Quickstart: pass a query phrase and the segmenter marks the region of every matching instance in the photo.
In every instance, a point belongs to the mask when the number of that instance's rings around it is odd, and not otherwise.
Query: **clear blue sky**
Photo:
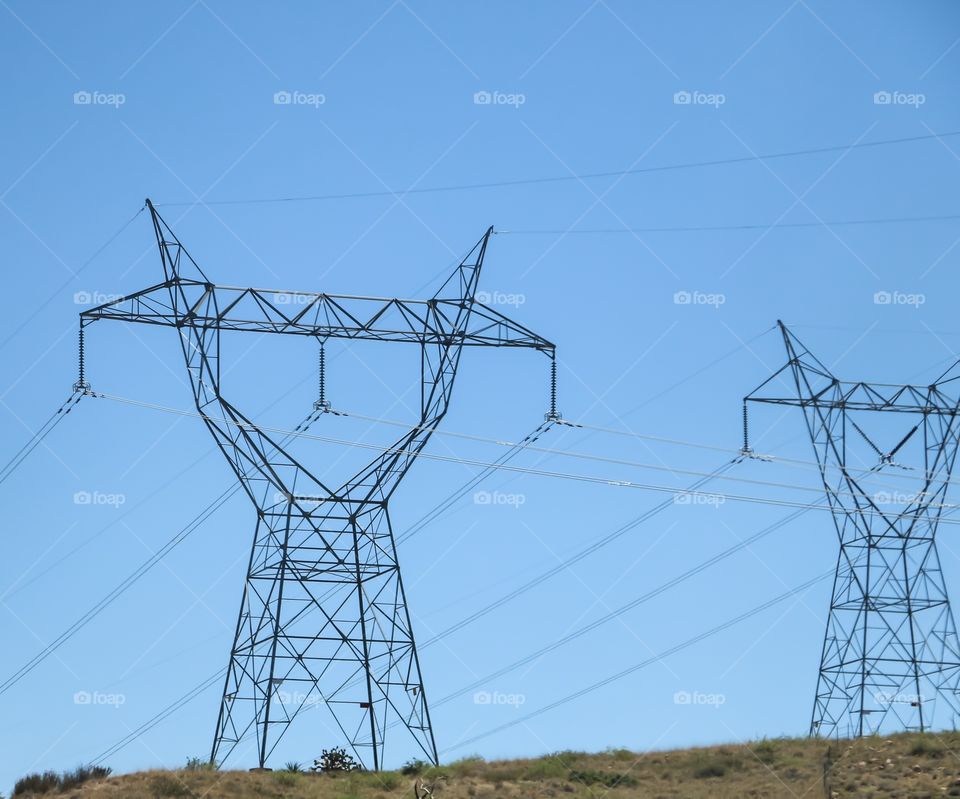
[[[481,288],[523,300],[503,309],[559,345],[562,411],[570,419],[727,447],[740,446],[740,398],[785,360],[776,335],[759,335],[781,317],[841,376],[923,384],[937,375],[960,345],[956,311],[958,222],[723,231],[586,234],[566,230],[794,223],[958,213],[960,137],[773,161],[518,187],[297,203],[205,206],[204,201],[382,191],[656,166],[959,130],[960,13],[954,3],[780,2],[643,4],[619,0],[513,3],[396,2],[255,4],[180,0],[166,4],[5,2],[0,3],[0,55],[4,71],[0,212],[5,268],[0,422],[4,452],[12,453],[64,398],[75,378],[77,316],[83,299],[138,290],[163,278],[147,217],[142,215],[77,277],[76,271],[150,197],[158,203],[198,202],[163,212],[212,280],[232,284],[391,296],[424,296],[491,223],[506,232],[491,241]],[[650,656],[831,568],[837,543],[828,516],[813,512],[730,559],[485,689],[524,697],[523,707],[477,705],[469,695],[436,709],[433,722],[444,760],[477,752],[489,758],[617,745],[645,749],[807,732],[828,596],[828,582],[717,637],[524,724],[460,749],[456,744]],[[4,486],[4,556],[0,562],[0,678],[12,673],[230,484],[230,472],[200,422],[100,400],[86,400]],[[0,700],[0,787],[27,770],[70,767],[99,753],[225,664],[253,527],[247,500],[239,495],[115,604]],[[425,639],[658,503],[662,494],[501,473],[482,487],[524,496],[521,507],[477,505],[470,495],[400,550],[418,637]],[[682,572],[786,514],[787,509],[731,503],[672,509],[422,655],[429,696],[439,698]],[[519,438],[543,419],[547,360],[528,352],[467,352],[446,429],[506,439]],[[90,329],[88,369],[94,389],[183,409],[191,402],[173,332],[101,323]],[[314,400],[314,351],[307,343],[232,338],[231,390],[258,419],[289,427]],[[413,418],[415,361],[377,346],[331,347],[330,395],[345,410],[397,419]],[[208,752],[219,698],[217,686],[109,761],[118,770],[177,764]],[[557,429],[544,445],[691,470],[714,469],[724,454]],[[469,468],[425,461],[416,464],[394,499],[393,522],[400,532],[471,475]],[[809,459],[801,417],[775,409],[755,414],[757,449]],[[525,453],[517,464],[681,487],[688,476]],[[815,472],[748,463],[737,475],[817,488]],[[334,740],[308,721],[291,740],[287,759],[307,760]],[[386,443],[396,431],[327,417],[322,431]],[[436,436],[428,451],[491,460],[499,449]],[[940,539],[949,585],[956,589],[960,551],[949,529]],[[815,501],[817,492],[730,485],[729,490]],[[722,707],[676,705],[677,691],[723,695]],[[124,505],[76,505],[80,491],[123,495]],[[877,291],[923,295],[923,305],[874,303]],[[318,451],[317,461],[345,471],[359,455]],[[675,303],[676,292],[722,295],[723,305]],[[83,691],[123,698],[120,706],[75,704]],[[315,97],[291,105],[273,102],[282,91]],[[475,103],[476,92],[496,93],[496,103]],[[90,104],[74,103],[76,92],[97,93]],[[898,93],[890,104],[875,103],[876,92]],[[674,103],[676,92],[690,92],[698,102]]]

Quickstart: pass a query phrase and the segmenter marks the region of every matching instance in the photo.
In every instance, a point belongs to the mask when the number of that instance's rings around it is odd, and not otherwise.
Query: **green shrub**
[[[620,774],[613,772],[606,772],[588,769],[583,770],[571,770],[569,774],[569,780],[573,782],[579,782],[588,786],[598,784],[608,788],[625,787],[636,787],[640,782],[633,776],[626,774]]]
[[[590,753],[574,750],[560,750],[547,755],[550,757],[562,760],[568,763],[572,761],[584,758],[589,757]]]
[[[284,771],[291,773],[303,773],[303,768],[301,763],[294,761],[290,761],[285,764]]]
[[[733,771],[743,770],[745,761],[742,753],[724,748],[713,750],[697,751],[692,762],[692,773],[695,778],[702,779],[717,777],[722,777]]]
[[[335,747],[328,750],[323,750],[320,757],[316,762],[316,766],[320,771],[328,773],[331,772],[354,771],[361,769],[361,765],[344,749],[339,747]]]
[[[917,757],[923,756],[938,759],[944,757],[945,751],[943,747],[927,738],[922,737],[915,740],[909,751],[909,755]]]
[[[190,771],[214,771],[217,769],[216,764],[208,760],[198,757],[189,757],[183,770]]]
[[[768,765],[776,760],[777,748],[773,742],[768,740],[763,740],[750,747],[753,754],[763,763]]]
[[[53,792],[63,792],[78,787],[89,780],[107,778],[111,773],[111,769],[106,767],[81,765],[72,770],[58,774],[52,771],[47,771],[41,774],[31,774],[20,779],[15,785],[12,797],[31,794],[41,794]]]
[[[566,773],[569,766],[562,761],[552,756],[548,756],[534,761],[528,764],[523,772],[523,778],[528,780],[553,779],[562,778]]]
[[[714,763],[709,763],[699,767],[694,770],[694,777],[699,779],[712,778],[717,778],[725,776],[727,772],[726,766],[721,763],[718,762]]]
[[[485,762],[484,758],[479,755],[472,755],[460,759],[450,764],[447,768],[451,774],[462,777],[475,776],[478,774]]]
[[[60,785],[60,778],[54,771],[48,771],[41,773],[36,773],[27,775],[17,781],[14,787],[12,796],[14,797],[29,794],[39,794],[46,793],[57,790]]]
[[[408,761],[401,767],[401,773],[405,775],[418,775],[424,772],[430,765],[425,760],[414,758]]]
[[[64,772],[60,778],[60,791],[66,791],[79,786],[88,781],[94,779],[103,779],[111,775],[112,769],[101,766],[79,766],[72,771]]]

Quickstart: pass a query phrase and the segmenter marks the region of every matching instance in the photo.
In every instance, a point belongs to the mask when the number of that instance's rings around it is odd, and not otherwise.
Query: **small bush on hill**
[[[639,784],[637,779],[631,775],[587,769],[583,770],[571,770],[569,774],[569,780],[573,782],[578,782],[588,786],[594,785],[598,784],[608,788],[625,787],[634,787]]]
[[[79,786],[88,781],[94,779],[103,779],[107,777],[111,774],[111,769],[103,766],[79,766],[72,771],[68,771],[63,773],[60,778],[60,785],[59,790],[66,791]]]
[[[910,756],[922,756],[937,759],[944,757],[945,753],[944,747],[940,744],[927,738],[918,738],[909,749]]]
[[[57,790],[59,788],[60,780],[59,776],[53,771],[30,774],[25,776],[16,782],[14,788],[12,796],[20,796],[30,794],[42,794]]]
[[[216,765],[210,761],[199,757],[189,757],[183,770],[190,771],[212,771],[216,770]]]
[[[453,775],[463,777],[476,776],[481,772],[485,762],[484,757],[477,755],[471,755],[451,763],[446,769]]]
[[[430,765],[425,760],[414,758],[408,761],[401,767],[401,773],[405,775],[418,775],[424,772]]]
[[[34,794],[42,794],[54,792],[63,792],[78,787],[84,783],[94,779],[102,779],[108,777],[111,773],[111,769],[103,766],[89,766],[81,765],[71,771],[66,771],[61,774],[51,771],[27,775],[16,782],[13,792],[12,797]]]
[[[335,747],[328,750],[323,750],[319,759],[315,760],[315,768],[326,773],[348,771],[355,771],[361,769],[361,765],[344,749],[339,747]]]
[[[528,764],[523,772],[523,778],[529,780],[552,779],[558,779],[564,777],[568,769],[568,765],[561,760],[552,756],[548,756],[534,761]]]
[[[772,741],[764,739],[750,747],[751,752],[763,763],[768,765],[776,760],[777,748]]]

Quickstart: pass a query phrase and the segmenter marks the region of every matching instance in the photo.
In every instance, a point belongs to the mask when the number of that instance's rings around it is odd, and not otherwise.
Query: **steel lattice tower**
[[[326,705],[346,744],[366,768],[382,768],[387,727],[403,726],[423,756],[436,764],[437,751],[388,510],[389,499],[447,411],[459,360],[464,346],[531,348],[546,353],[555,366],[555,345],[474,299],[491,227],[431,300],[418,301],[296,292],[298,305],[277,305],[277,292],[213,285],[148,200],[164,272],[164,282],[81,314],[81,326],[103,318],[178,328],[197,410],[256,508],[255,535],[211,753],[212,762],[222,763],[245,736],[256,734],[259,766],[263,767],[300,710],[319,701]],[[221,336],[227,330],[311,336],[321,343],[333,338],[417,344],[421,352],[421,397],[418,423],[341,486],[327,486],[281,444],[249,418],[221,393]],[[277,696],[282,686],[299,691],[291,705]],[[330,407],[321,396],[318,414]]]
[[[960,361],[928,387],[840,381],[782,323],[778,322],[789,361],[744,400],[802,408],[840,544],[811,724],[811,735],[856,736],[902,730],[928,730],[955,723],[960,705],[960,647],[937,550],[935,538],[958,448]],[[869,491],[864,484],[882,470],[885,479],[904,473],[918,478],[904,492]],[[774,378],[786,378],[794,387],[793,397],[770,394]],[[900,471],[915,462],[914,472]]]

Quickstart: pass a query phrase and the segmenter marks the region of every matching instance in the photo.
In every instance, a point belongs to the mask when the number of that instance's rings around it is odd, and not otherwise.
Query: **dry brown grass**
[[[489,762],[471,758],[430,770],[427,777],[446,776],[436,792],[437,799],[541,799],[555,797],[574,799],[732,799],[794,796],[807,798],[884,797],[907,799],[960,795],[960,732],[875,738],[829,743],[807,739],[777,739],[744,744],[639,754],[620,749],[598,754],[562,752],[536,759]],[[201,797],[217,799],[412,799],[414,778],[394,772],[326,775],[196,771],[146,771],[92,782],[65,793],[45,795],[51,799],[163,799],[167,797]]]

